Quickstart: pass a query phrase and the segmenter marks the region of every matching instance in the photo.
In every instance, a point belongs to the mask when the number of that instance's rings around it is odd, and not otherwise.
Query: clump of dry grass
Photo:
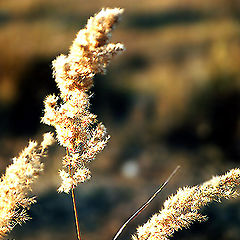
[[[52,144],[54,140],[51,133],[46,133],[42,142],[39,146],[36,141],[30,141],[28,146],[20,153],[19,157],[13,159],[13,163],[7,167],[6,172],[1,178],[0,185],[0,239],[4,236],[14,228],[17,224],[21,224],[30,219],[26,211],[31,205],[36,202],[35,197],[29,197],[27,193],[31,192],[31,187],[32,183],[36,180],[40,172],[43,171],[43,163],[39,160],[43,157],[46,157],[46,153],[48,146]]]

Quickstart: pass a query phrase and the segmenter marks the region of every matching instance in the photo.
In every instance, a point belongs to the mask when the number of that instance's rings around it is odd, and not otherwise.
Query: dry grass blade
[[[179,169],[180,167],[181,166],[177,166],[175,169],[167,179],[158,189],[142,206],[125,222],[116,234],[113,239],[114,240],[116,240],[118,237],[122,232],[127,225],[129,223],[137,217],[151,202],[164,188]]]

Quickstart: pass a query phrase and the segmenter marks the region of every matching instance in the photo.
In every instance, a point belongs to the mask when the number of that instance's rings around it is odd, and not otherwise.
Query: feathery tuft
[[[90,178],[90,172],[85,165],[95,159],[96,155],[103,150],[107,143],[109,138],[105,126],[101,123],[97,123],[97,116],[91,113],[89,109],[90,105],[88,91],[93,86],[93,78],[96,73],[104,73],[107,66],[113,57],[124,50],[124,46],[120,43],[110,43],[111,33],[116,24],[119,20],[124,10],[118,8],[110,9],[103,9],[97,14],[89,19],[85,28],[79,31],[73,43],[67,56],[61,55],[53,61],[53,74],[58,87],[60,90],[60,99],[54,95],[50,95],[46,98],[45,103],[44,117],[42,118],[42,122],[55,127],[58,143],[66,148],[66,155],[63,159],[63,168],[59,173],[63,183],[57,191],[69,193],[71,189]]]

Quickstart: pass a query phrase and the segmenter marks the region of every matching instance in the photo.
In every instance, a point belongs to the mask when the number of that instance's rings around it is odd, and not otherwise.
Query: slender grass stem
[[[167,179],[158,189],[143,205],[127,220],[122,226],[116,234],[113,239],[114,240],[116,240],[118,237],[122,232],[129,222],[130,222],[138,216],[151,202],[164,188],[168,183],[172,177],[173,177],[180,167],[181,166],[177,166],[175,169]]]
[[[81,240],[80,231],[80,229],[78,217],[76,206],[75,196],[73,187],[71,190],[71,192],[73,205],[74,211],[75,221],[77,233],[78,240]]]

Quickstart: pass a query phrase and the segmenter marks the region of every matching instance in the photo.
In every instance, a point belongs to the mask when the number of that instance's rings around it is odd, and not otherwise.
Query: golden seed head
[[[60,171],[60,176],[62,180],[62,184],[58,191],[69,192],[71,188],[75,187],[80,183],[90,178],[90,172],[84,165],[95,159],[96,155],[103,150],[106,145],[109,138],[105,126],[101,123],[97,123],[97,116],[93,114],[89,111],[90,102],[89,104],[90,97],[87,92],[93,86],[93,77],[98,73],[104,73],[107,66],[113,57],[124,50],[124,46],[120,43],[110,43],[111,33],[114,27],[121,17],[123,10],[118,8],[111,9],[107,8],[102,10],[97,14],[89,19],[85,28],[79,31],[73,43],[67,56],[61,55],[53,61],[53,75],[60,91],[60,99],[54,95],[47,96],[45,103],[44,116],[41,121],[56,128],[56,137],[60,145],[65,146],[67,154],[63,159],[63,170]]]

